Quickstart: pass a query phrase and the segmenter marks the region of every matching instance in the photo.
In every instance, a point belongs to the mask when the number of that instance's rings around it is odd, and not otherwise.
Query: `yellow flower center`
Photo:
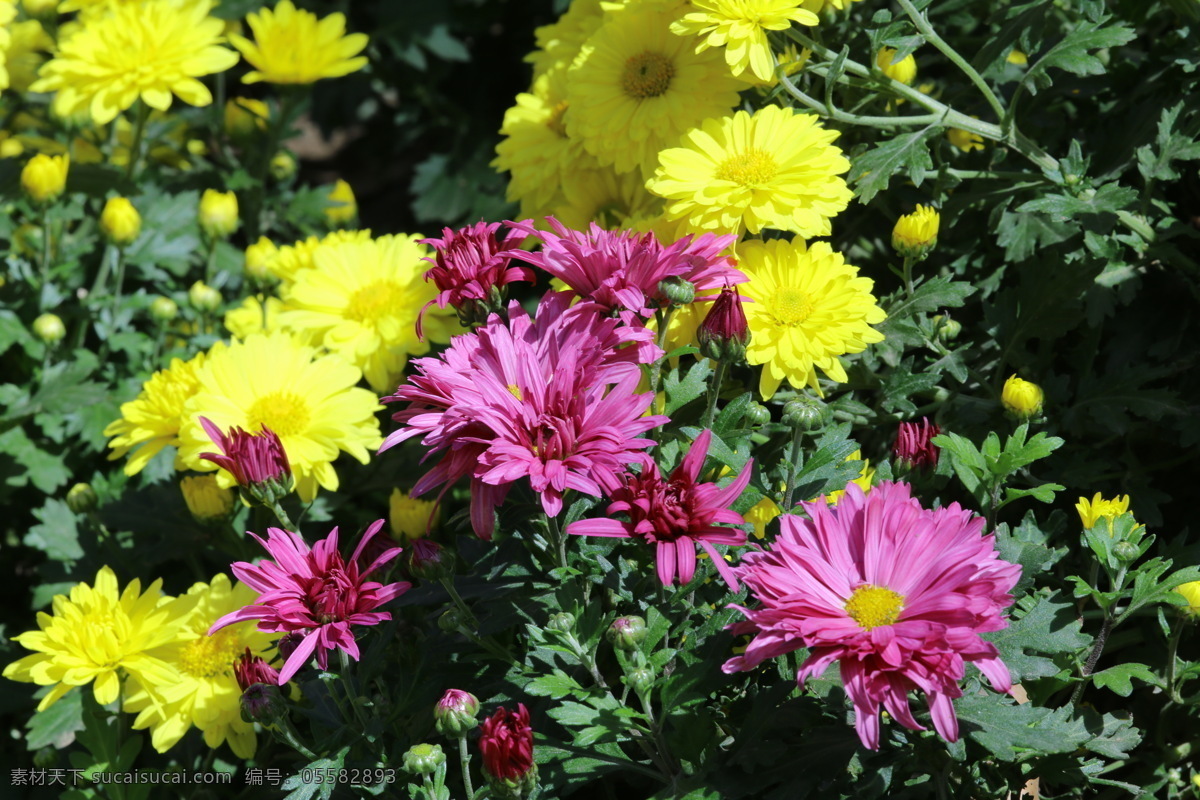
[[[626,94],[635,99],[658,97],[666,93],[675,74],[674,63],[666,55],[648,51],[627,59],[621,79],[621,87]]]
[[[232,629],[226,628],[217,632],[212,636],[203,635],[187,644],[181,649],[178,659],[178,665],[183,672],[198,678],[212,678],[227,674],[243,649],[240,639]]]
[[[376,281],[356,291],[350,298],[345,313],[346,317],[361,323],[371,323],[392,315],[406,304],[406,294],[402,287],[391,281]]]
[[[507,388],[510,394],[511,394],[519,401],[523,401],[523,395],[520,388],[514,384],[508,384]]]
[[[895,624],[903,608],[904,596],[884,587],[867,584],[856,588],[844,607],[846,611],[863,629],[868,631],[881,626]]]
[[[779,324],[792,326],[805,322],[814,311],[814,307],[811,297],[804,291],[791,287],[784,287],[772,298],[768,302],[769,312]]]
[[[297,435],[307,430],[311,420],[311,412],[307,403],[303,398],[289,392],[278,391],[263,396],[253,403],[247,413],[249,427],[256,432],[265,426],[269,428],[281,437]]]
[[[773,179],[778,174],[778,166],[771,154],[755,147],[744,152],[733,155],[720,164],[716,172],[716,178],[729,181],[744,187],[754,188],[764,185]]]
[[[567,101],[563,100],[556,104],[552,110],[549,118],[546,123],[549,128],[553,131],[561,138],[567,138],[567,134],[563,118],[568,106]]]

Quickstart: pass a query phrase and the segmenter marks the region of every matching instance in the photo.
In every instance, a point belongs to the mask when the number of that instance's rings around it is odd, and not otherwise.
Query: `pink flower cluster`
[[[927,511],[911,496],[908,484],[883,482],[866,495],[853,483],[837,505],[831,507],[822,500],[802,504],[808,518],[784,515],[781,532],[769,550],[748,553],[735,571],[759,604],[753,609],[740,608],[748,620],[733,626],[734,633],[754,633],[745,653],[724,663],[726,673],[752,669],[766,659],[807,647],[811,652],[796,676],[800,686],[838,660],[845,690],[855,707],[857,732],[865,747],[879,749],[881,704],[897,722],[913,730],[923,729],[911,712],[906,694],[917,689],[927,694],[934,726],[946,740],[957,740],[958,726],[952,700],[960,695],[965,663],[974,663],[997,691],[1011,691],[1011,678],[994,645],[979,636],[1008,626],[1002,610],[1014,601],[1010,593],[1020,576],[1020,567],[999,559],[993,537],[983,535],[984,520],[955,505]]]

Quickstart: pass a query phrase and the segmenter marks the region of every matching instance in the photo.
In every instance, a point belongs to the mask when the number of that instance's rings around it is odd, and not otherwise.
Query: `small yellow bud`
[[[201,197],[199,208],[199,224],[206,235],[211,239],[225,238],[231,234],[237,229],[239,223],[237,197],[232,191],[223,193],[208,188]]]
[[[53,156],[37,153],[24,167],[21,174],[21,183],[24,190],[35,203],[43,204],[51,202],[61,195],[65,188],[69,167],[69,155]]]
[[[917,72],[917,66],[914,56],[910,54],[895,62],[897,50],[889,47],[882,47],[876,58],[876,64],[883,73],[891,79],[910,86],[915,79]]]
[[[66,332],[64,324],[60,317],[51,313],[44,313],[35,319],[33,323],[33,331],[37,337],[47,344],[54,345],[61,341],[65,336]]]
[[[1174,590],[1188,601],[1188,605],[1182,608],[1190,617],[1200,618],[1200,581],[1192,581],[1179,586]],[[1196,783],[1200,787],[1200,780]]]
[[[6,136],[0,140],[0,158],[12,158],[17,157],[23,154],[25,149],[23,144],[17,139]]]
[[[76,514],[84,514],[95,510],[98,504],[98,497],[92,486],[87,483],[77,483],[67,492],[66,501],[69,509]]]
[[[441,511],[435,512],[436,502],[416,499],[409,496],[397,487],[390,496],[389,523],[393,536],[400,541],[405,542],[424,537],[429,529],[437,526]]]
[[[294,157],[287,151],[281,151],[274,156],[271,161],[269,167],[272,176],[278,181],[282,181],[286,180],[296,173],[296,162]]]
[[[219,521],[227,517],[233,510],[235,498],[234,493],[229,489],[220,487],[217,483],[216,476],[212,474],[197,476],[189,476],[182,479],[180,485],[187,507],[196,520],[203,523]]]
[[[336,225],[340,224],[351,223],[357,215],[356,199],[351,187],[345,180],[339,179],[329,193],[328,198],[332,204],[325,209],[325,214],[330,223]]]
[[[1102,497],[1101,493],[1097,492],[1090,501],[1082,496],[1075,506],[1080,516],[1082,524],[1085,529],[1092,529],[1101,517],[1106,517],[1111,521],[1128,511],[1130,500],[1129,495],[1117,496],[1110,500]]]
[[[949,128],[946,135],[953,146],[965,152],[969,152],[973,150],[981,150],[985,149],[984,138],[978,134],[957,128]]]
[[[1006,59],[1007,63],[1020,66],[1024,66],[1028,64],[1028,58],[1027,54],[1019,50],[1015,49],[1010,51]]]
[[[201,281],[197,281],[189,288],[188,295],[189,301],[194,308],[203,312],[211,312],[216,310],[221,304],[222,299],[220,294],[217,290]]]
[[[228,100],[224,110],[224,121],[226,132],[232,137],[238,139],[247,139],[252,137],[258,132],[263,132],[267,130],[270,113],[268,105],[263,101],[251,98],[239,97]]]
[[[260,237],[258,241],[248,247],[245,252],[244,270],[247,277],[261,284],[266,283],[272,279],[271,266],[277,256],[278,248],[271,240],[265,237]]]
[[[153,319],[161,323],[165,323],[174,319],[178,313],[178,305],[171,299],[164,296],[159,296],[154,299],[150,306],[150,313]]]
[[[124,247],[136,240],[140,232],[141,218],[137,210],[127,198],[121,197],[112,197],[106,203],[100,216],[100,226],[103,233],[109,242],[118,247]]]
[[[895,224],[892,235],[892,245],[903,257],[922,258],[936,246],[940,220],[940,216],[937,210],[929,206],[918,205],[913,213],[901,216]]]
[[[1014,373],[1004,384],[1001,397],[1002,403],[1006,409],[1015,416],[1021,419],[1029,419],[1041,412],[1043,401],[1043,391],[1039,385],[1018,378]]]

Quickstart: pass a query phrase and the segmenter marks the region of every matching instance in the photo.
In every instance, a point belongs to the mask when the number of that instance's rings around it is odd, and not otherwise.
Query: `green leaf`
[[[681,368],[672,369],[665,379],[663,385],[663,390],[666,395],[665,413],[669,416],[673,415],[675,411],[705,394],[707,390],[707,378],[711,371],[708,360],[701,360],[690,366],[682,380],[679,377]]]
[[[329,800],[339,784],[334,781],[326,781],[321,779],[344,768],[346,756],[351,748],[345,745],[332,757],[317,759],[306,765],[302,770],[298,770],[284,781],[282,789],[289,791],[284,800],[309,800],[314,797],[318,797],[322,800]],[[310,771],[311,775],[321,776],[316,780],[306,783],[301,779],[303,771]]]
[[[556,669],[552,674],[539,676],[529,683],[525,688],[526,693],[537,696],[545,696],[558,699],[571,695],[579,697],[587,694],[588,690],[583,687],[577,680],[561,671]]]
[[[1063,242],[1077,234],[1079,229],[1077,225],[1070,221],[1056,221],[1040,213],[1023,213],[1007,210],[1002,213],[997,229],[997,243],[1005,249],[1005,256],[1007,260],[1015,262],[1023,261],[1043,248]]]
[[[86,688],[70,691],[48,708],[34,714],[27,724],[26,744],[29,750],[37,750],[47,746],[52,746],[56,749],[62,749],[70,745],[75,739],[75,734],[84,729],[82,698],[83,693],[91,689]]]
[[[1009,487],[1005,487],[1005,498],[1000,507],[1019,499],[1026,497],[1031,497],[1043,503],[1052,503],[1057,492],[1064,491],[1067,487],[1054,483],[1046,483],[1029,489],[1017,489]]]
[[[886,190],[892,177],[897,173],[906,172],[916,186],[921,184],[927,172],[934,169],[927,142],[930,138],[938,133],[939,128],[931,126],[922,130],[899,135],[852,159],[848,181],[855,189],[859,199],[864,204],[868,203],[880,192]]]
[[[955,473],[968,491],[973,493],[979,487],[988,468],[983,455],[971,441],[951,431],[934,437],[932,442],[950,455],[951,463]]]
[[[1013,591],[1014,596],[1021,597],[1032,587],[1034,580],[1068,553],[1068,547],[1050,548],[1047,543],[1052,539],[1052,528],[1043,531],[1031,510],[1025,516],[1019,525],[1014,529],[1003,523],[997,526],[995,533],[998,550],[1002,559],[1019,565],[1022,569],[1022,576]],[[1056,514],[1052,519],[1061,520],[1062,514]]]
[[[1140,663],[1133,662],[1122,664],[1094,673],[1090,677],[1098,688],[1107,688],[1122,697],[1129,697],[1133,692],[1132,679],[1137,679],[1145,683],[1162,688],[1163,684],[1156,674],[1147,666]]]
[[[1105,27],[1106,19],[1092,21],[1082,20],[1062,39],[1031,65],[1022,82],[1031,94],[1036,94],[1037,90],[1051,86],[1052,81],[1047,72],[1050,68],[1059,69],[1078,75],[1099,75],[1105,72],[1104,63],[1089,51],[1123,45],[1134,39],[1136,34],[1133,29],[1120,24]]]
[[[1077,217],[1091,214],[1114,213],[1134,207],[1138,198],[1138,192],[1132,188],[1113,183],[1108,183],[1096,189],[1087,189],[1077,196],[1066,194],[1050,194],[1026,202],[1015,209],[1016,213],[1043,212],[1056,222],[1065,222],[1073,220]]]
[[[24,544],[42,550],[51,560],[62,561],[73,561],[82,558],[84,554],[79,544],[76,517],[64,501],[49,497],[43,507],[32,512],[41,523],[29,528],[23,540]]]
[[[1157,148],[1143,146],[1137,150],[1138,169],[1145,180],[1177,180],[1181,175],[1170,165],[1175,160],[1200,160],[1200,141],[1197,141],[1194,132],[1176,133],[1175,129],[1184,105],[1182,101],[1171,108],[1163,110],[1159,121],[1156,142]]]
[[[1030,596],[1019,602],[1018,609],[1023,614],[1003,630],[982,635],[999,649],[1001,658],[1008,667],[1015,683],[1037,678],[1053,676],[1060,672],[1059,666],[1044,656],[1077,653],[1091,644],[1093,639],[1082,632],[1082,625],[1073,604],[1063,599],[1057,593],[1046,597]]]
[[[937,276],[919,285],[911,297],[902,297],[898,302],[887,309],[888,320],[880,325],[880,329],[886,334],[888,325],[891,320],[902,320],[923,312],[934,312],[944,309],[964,306],[966,298],[975,292],[975,287],[965,281],[955,281],[945,276]]]
[[[1064,706],[1053,711],[1028,704],[1018,705],[1002,695],[986,693],[962,698],[955,702],[956,713],[967,734],[1001,760],[1011,762],[1058,753],[1072,752],[1092,738],[1081,718],[1073,717],[1071,706]]]
[[[0,435],[0,474],[7,474],[6,483],[11,486],[23,486],[31,484],[44,494],[53,494],[70,479],[71,473],[64,463],[63,458],[40,449],[36,445],[21,428],[14,428]],[[15,465],[10,469],[6,469],[4,454],[10,456]]]

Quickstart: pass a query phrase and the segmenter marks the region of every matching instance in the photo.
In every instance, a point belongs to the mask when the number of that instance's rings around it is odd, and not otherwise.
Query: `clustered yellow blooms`
[[[711,47],[724,47],[726,61],[734,74],[740,77],[749,70],[758,81],[769,82],[773,79],[776,62],[766,35],[767,30],[784,31],[794,23],[812,26],[818,23],[816,15],[802,7],[802,0],[692,0],[691,5],[695,10],[672,23],[670,29],[674,34],[695,36],[700,40],[695,49],[700,52]]]
[[[1080,516],[1082,524],[1085,529],[1091,529],[1096,525],[1100,518],[1107,518],[1111,521],[1128,511],[1130,499],[1128,495],[1119,496],[1107,500],[1098,491],[1089,502],[1088,498],[1081,497],[1075,506]]]

